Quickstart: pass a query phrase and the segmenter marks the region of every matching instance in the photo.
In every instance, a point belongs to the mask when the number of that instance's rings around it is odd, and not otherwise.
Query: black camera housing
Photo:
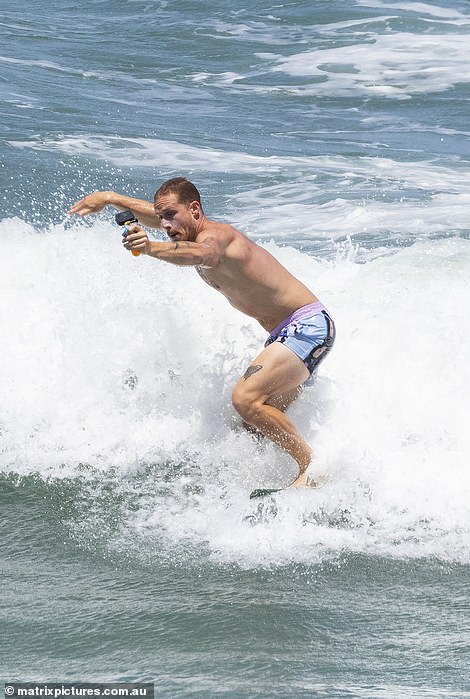
[[[121,226],[132,223],[137,223],[138,220],[130,209],[120,212],[115,215],[115,220],[118,225]]]

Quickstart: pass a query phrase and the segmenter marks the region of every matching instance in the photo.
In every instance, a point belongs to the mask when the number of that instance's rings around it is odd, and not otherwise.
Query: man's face
[[[161,219],[161,225],[166,230],[167,234],[172,241],[178,241],[182,240],[191,241],[195,239],[197,232],[196,224],[200,208],[198,202],[192,202],[189,206],[179,202],[178,196],[174,193],[168,193],[157,198],[154,203],[155,212]]]

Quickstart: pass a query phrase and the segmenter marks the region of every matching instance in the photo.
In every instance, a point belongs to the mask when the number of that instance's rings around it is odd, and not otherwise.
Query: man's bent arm
[[[149,241],[148,251],[146,254],[161,260],[181,266],[199,266],[209,268],[215,267],[218,263],[220,259],[220,255],[213,241],[210,239],[200,243],[193,243],[185,241],[169,242],[165,242]]]
[[[129,250],[137,250],[152,257],[180,266],[199,266],[209,268],[215,267],[220,261],[222,254],[221,246],[214,237],[208,236],[200,242],[179,241],[169,242],[149,241],[146,231],[136,224],[129,226],[129,231],[123,240],[124,247]]]
[[[153,203],[148,201],[131,197],[111,191],[98,191],[90,194],[74,204],[67,213],[72,214],[76,214],[80,216],[85,216],[93,213],[97,213],[109,205],[121,210],[130,209],[138,220],[147,227],[156,228],[161,228],[160,219],[155,212]]]

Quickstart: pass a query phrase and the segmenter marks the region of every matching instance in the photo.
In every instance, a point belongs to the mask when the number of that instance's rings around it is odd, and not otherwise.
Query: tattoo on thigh
[[[243,377],[245,381],[253,374],[257,372],[263,368],[263,366],[261,365],[250,365],[243,376]]]

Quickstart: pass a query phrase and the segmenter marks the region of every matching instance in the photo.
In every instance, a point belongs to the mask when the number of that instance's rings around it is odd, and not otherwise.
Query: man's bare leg
[[[299,474],[288,487],[305,487],[310,486],[315,487],[315,483],[307,477],[306,471],[312,459],[312,450],[305,440],[300,436],[291,420],[281,411],[266,404],[261,404],[256,409],[256,414],[251,418],[253,426],[268,438],[290,454],[294,458],[298,465],[299,469]]]
[[[295,388],[273,397],[266,402],[266,404],[274,407],[283,412],[285,412],[292,403],[299,397],[303,390],[303,386],[298,386]],[[259,438],[263,438],[265,435],[252,425],[243,420],[241,425],[249,432]]]
[[[294,487],[304,487],[315,484],[309,482],[306,472],[312,457],[312,450],[305,440],[301,437],[291,419],[283,412],[294,399],[299,392],[299,388],[309,375],[304,363],[289,349],[275,342],[261,352],[246,371],[235,387],[232,398],[235,408],[246,422],[290,454],[298,464],[299,474],[289,486]],[[285,396],[284,403],[281,396]]]

